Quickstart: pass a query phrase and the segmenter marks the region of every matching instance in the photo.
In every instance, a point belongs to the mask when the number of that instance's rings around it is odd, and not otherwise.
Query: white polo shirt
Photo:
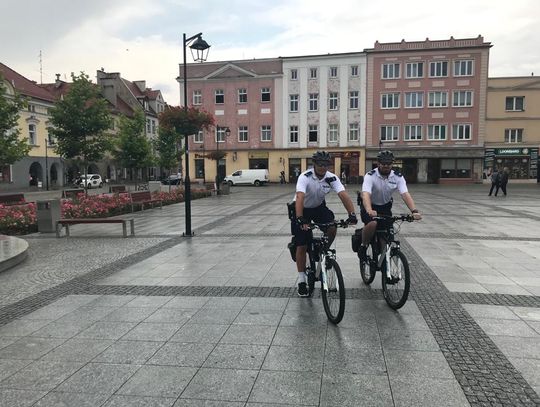
[[[332,190],[338,193],[345,189],[339,178],[334,174],[328,171],[327,171],[322,179],[318,178],[313,168],[312,168],[300,174],[296,186],[296,192],[302,192],[305,194],[304,201],[304,208],[314,208],[319,206],[324,202],[326,194],[327,194]],[[297,195],[293,199],[294,201]]]
[[[393,193],[397,190],[402,194],[409,191],[408,190],[405,179],[402,175],[391,170],[391,171],[387,178],[380,175],[378,168],[377,168],[365,174],[361,192],[367,192],[371,194],[371,201],[373,205],[384,205],[391,201]]]

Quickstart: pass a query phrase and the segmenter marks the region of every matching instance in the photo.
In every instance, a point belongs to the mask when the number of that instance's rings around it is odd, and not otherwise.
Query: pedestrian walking
[[[508,167],[504,167],[502,172],[500,175],[500,187],[505,197],[507,194],[507,187],[509,175],[509,171]],[[495,197],[497,194],[498,188],[495,194]]]
[[[500,176],[499,172],[497,168],[494,168],[492,173],[491,176],[491,186],[488,197],[492,195],[494,189],[496,189],[495,192],[495,196],[496,196],[500,186]]]

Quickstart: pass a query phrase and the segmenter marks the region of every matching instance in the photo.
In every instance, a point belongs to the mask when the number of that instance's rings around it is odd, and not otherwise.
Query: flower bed
[[[61,214],[62,218],[101,218],[119,215],[126,213],[130,213],[131,208],[129,193],[93,195],[86,196],[82,193],[73,199],[61,199]],[[11,235],[20,235],[37,232],[36,203],[29,203],[29,204],[18,206],[6,206],[0,205],[0,234]],[[184,189],[175,189],[170,192],[157,192],[152,194],[153,199],[161,199],[165,205],[182,202],[184,201]],[[192,192],[192,199],[196,199],[210,196],[210,192],[205,191],[196,190]]]

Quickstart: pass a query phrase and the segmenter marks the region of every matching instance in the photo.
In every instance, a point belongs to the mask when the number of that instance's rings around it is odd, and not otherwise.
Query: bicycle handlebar
[[[349,224],[346,220],[342,219],[340,220],[327,223],[319,223],[311,222],[311,223],[307,225],[310,230],[331,227],[335,226],[336,227],[346,228],[350,225]]]
[[[376,220],[378,219],[382,220],[403,221],[412,222],[415,220],[413,215],[409,214],[400,214],[402,215],[394,216],[382,215],[378,215],[371,218]]]

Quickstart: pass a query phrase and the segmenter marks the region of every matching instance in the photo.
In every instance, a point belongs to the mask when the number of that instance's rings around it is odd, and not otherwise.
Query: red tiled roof
[[[17,91],[22,95],[51,102],[55,101],[54,97],[47,89],[40,87],[37,83],[26,78],[2,63],[0,63],[0,72],[6,81],[12,84]]]
[[[145,91],[146,96],[151,100],[156,100],[158,97],[160,93],[160,91],[158,90],[154,90],[147,88]]]
[[[140,90],[137,85],[136,85],[132,82],[123,78],[121,78],[121,79],[128,88],[133,94],[137,98],[146,96],[140,91]]]
[[[134,111],[133,110],[130,105],[129,105],[122,99],[117,95],[116,100],[116,109],[121,113],[126,115],[130,117],[133,116]]]
[[[72,83],[64,82],[65,81],[60,81],[57,83],[51,83],[39,85],[41,87],[45,89],[54,96],[55,100],[59,100],[65,95],[68,93]]]

